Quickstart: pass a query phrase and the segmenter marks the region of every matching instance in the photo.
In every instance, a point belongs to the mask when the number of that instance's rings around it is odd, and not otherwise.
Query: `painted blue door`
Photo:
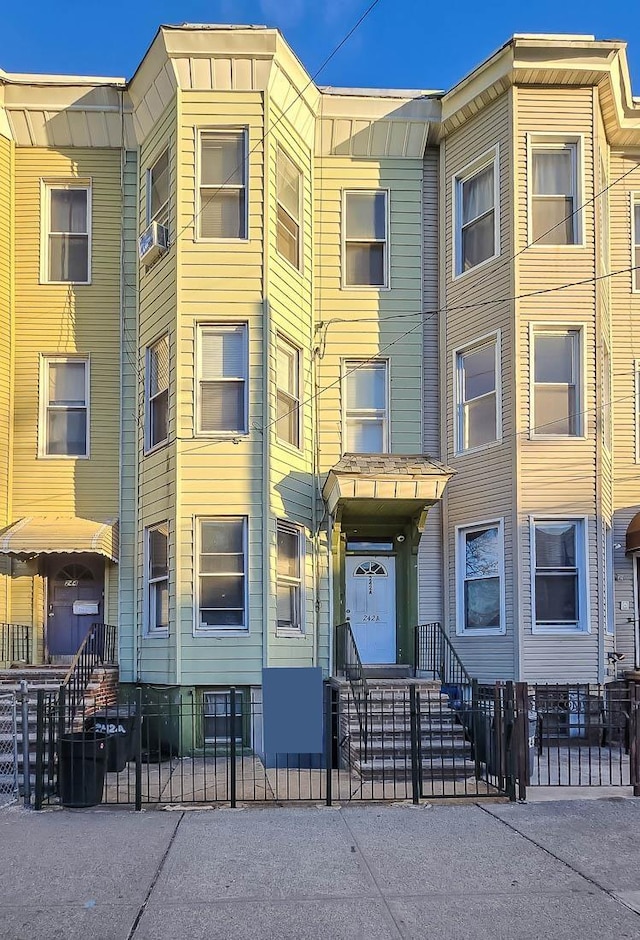
[[[365,664],[391,664],[396,662],[396,612],[395,589],[395,557],[346,556],[346,615],[349,620],[361,660]]]
[[[87,562],[67,561],[59,561],[51,566],[48,587],[47,645],[49,656],[67,656],[75,654],[93,623],[103,621],[104,564],[102,560],[92,560]]]

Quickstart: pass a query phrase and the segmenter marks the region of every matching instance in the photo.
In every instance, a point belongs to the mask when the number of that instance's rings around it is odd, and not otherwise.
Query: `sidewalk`
[[[600,940],[640,937],[640,800],[597,800],[519,805],[499,804],[460,806],[227,809],[187,812],[102,810],[29,812],[16,807],[0,811],[0,937],[4,940],[215,940],[262,940],[428,938],[464,940]]]

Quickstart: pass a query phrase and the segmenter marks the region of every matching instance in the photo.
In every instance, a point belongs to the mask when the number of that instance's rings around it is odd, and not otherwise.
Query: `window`
[[[498,343],[496,338],[456,354],[457,382],[457,451],[462,452],[494,442],[499,439],[499,407],[497,391],[499,370],[498,361]]]
[[[169,342],[167,334],[147,349],[147,448],[150,449],[166,441],[168,437],[169,353]]]
[[[245,132],[241,130],[231,131],[204,131],[200,133],[200,166],[198,220],[198,235],[204,239],[243,239],[247,237],[246,144]]]
[[[45,219],[46,243],[43,247],[43,255],[44,267],[42,280],[51,283],[70,283],[87,284],[90,280],[90,186],[71,183],[70,184],[45,184]]]
[[[534,574],[533,604],[534,610],[533,614],[534,629],[541,631],[573,631],[586,630],[586,606],[583,533],[584,521],[568,520],[542,520],[533,522],[532,567]]]
[[[388,283],[387,216],[387,193],[383,191],[366,192],[362,191],[344,193],[344,273],[343,277],[345,286],[366,287],[364,286],[386,287]]]
[[[531,209],[530,242],[540,245],[574,245],[581,241],[578,210],[578,143],[548,139],[534,142],[531,146]]]
[[[155,221],[164,226],[168,226],[169,218],[170,180],[169,150],[166,149],[147,172],[147,225]]]
[[[247,520],[243,517],[220,517],[199,520],[198,561],[198,606],[196,631],[239,631],[248,629],[246,594],[246,573],[247,561],[246,540]]]
[[[497,231],[497,185],[498,167],[497,156],[493,156],[490,163],[475,169],[472,173],[462,174],[456,178],[456,257],[455,274],[459,275],[484,262],[498,254]]]
[[[345,430],[344,437],[346,453],[387,453],[389,445],[388,412],[388,361],[376,360],[368,362],[345,361]]]
[[[580,330],[546,329],[533,331],[534,367],[533,418],[532,433],[539,436],[578,436],[582,434],[582,421],[580,395]]]
[[[168,560],[168,522],[163,522],[147,529],[146,549],[147,553],[146,579],[147,585],[147,633],[159,632],[166,633],[169,629],[169,583]]]
[[[204,718],[204,738],[206,742],[219,743],[226,743],[230,741],[232,734],[231,721],[232,715],[230,690],[217,690],[203,692]],[[243,700],[243,692],[236,689],[235,696],[235,739],[242,742]]]
[[[302,173],[282,150],[278,150],[277,157],[277,229],[276,244],[278,252],[292,264],[297,269],[301,269],[301,242],[300,233]]]
[[[278,632],[302,632],[302,627],[302,548],[304,535],[298,527],[286,522],[277,521],[277,620]]]
[[[89,424],[88,420],[89,366],[88,360],[64,358],[44,358],[42,373],[43,403],[41,449],[41,456],[60,456],[85,457],[89,455]]]
[[[289,343],[282,337],[278,336],[276,354],[277,419],[276,430],[278,439],[299,448],[300,444],[300,351]]]
[[[634,194],[632,198],[632,233],[633,237],[632,254],[632,266],[635,270],[632,273],[632,289],[635,291],[640,291],[640,194]]]
[[[204,434],[243,434],[247,432],[247,326],[243,324],[199,326],[198,412],[198,432]]]
[[[505,627],[504,613],[503,552],[502,523],[496,522],[458,529],[457,560],[457,594],[458,598],[457,631],[459,635],[470,633],[480,635],[504,633]]]

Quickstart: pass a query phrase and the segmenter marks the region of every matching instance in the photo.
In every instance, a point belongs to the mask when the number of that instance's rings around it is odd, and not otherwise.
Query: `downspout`
[[[9,313],[8,321],[9,335],[9,352],[10,360],[9,364],[8,433],[8,441],[6,523],[12,523],[14,451],[15,364],[15,224],[15,142],[11,140],[9,157],[10,163],[9,190]],[[13,562],[12,556],[8,556],[8,571],[5,598],[6,611],[5,622],[11,622],[11,597]]]
[[[271,431],[270,364],[270,334],[271,324],[269,294],[270,282],[270,265],[269,186],[267,185],[269,177],[270,144],[266,142],[269,102],[268,91],[265,91],[263,125],[265,148],[262,165],[263,183],[263,218],[262,223],[263,281],[262,346],[262,510],[261,518],[262,530],[262,667],[267,669],[269,662],[269,641],[271,594],[270,510],[271,509],[269,466]]]

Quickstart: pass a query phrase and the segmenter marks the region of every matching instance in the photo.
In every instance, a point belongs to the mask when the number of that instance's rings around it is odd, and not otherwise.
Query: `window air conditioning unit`
[[[141,234],[138,241],[139,257],[148,267],[151,264],[167,252],[169,247],[168,238],[168,228],[157,222],[152,222],[148,228]]]

